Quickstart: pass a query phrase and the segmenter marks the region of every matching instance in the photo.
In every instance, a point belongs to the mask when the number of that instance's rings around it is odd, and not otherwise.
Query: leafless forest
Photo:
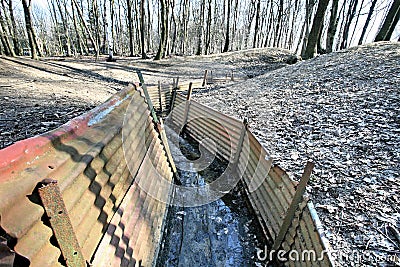
[[[21,0],[0,0],[0,54],[11,56],[18,55],[29,55],[33,58],[44,56],[69,56],[110,54],[110,60],[114,55],[127,56],[153,57],[159,59],[173,55],[208,54],[262,47],[276,47],[288,49],[308,59],[318,54],[327,53],[372,41],[391,40],[398,40],[400,30],[396,28],[400,15],[400,0],[277,0],[273,1],[249,0],[242,1],[236,0]]]

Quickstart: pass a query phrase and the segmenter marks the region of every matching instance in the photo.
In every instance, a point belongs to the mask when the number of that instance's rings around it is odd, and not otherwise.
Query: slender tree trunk
[[[202,54],[202,50],[203,42],[202,44],[203,34],[204,20],[205,4],[205,0],[202,0],[201,3],[200,9],[199,10],[200,22],[198,26],[198,33],[197,31],[198,43],[197,48],[196,55],[200,55]]]
[[[234,7],[234,15],[233,20],[234,22],[238,21],[238,0],[235,0]],[[233,26],[231,28],[231,36],[232,40],[237,40],[235,39],[236,35],[237,27],[237,23],[233,23]],[[233,45],[238,42],[230,42],[231,46],[231,50],[233,51],[234,50]]]
[[[389,41],[396,25],[398,23],[400,15],[400,0],[394,0],[389,10],[384,22],[377,35],[375,39],[375,42],[382,41]]]
[[[29,4],[26,0],[22,0],[23,10],[24,10],[25,22],[26,29],[28,37],[28,39],[31,51],[31,55],[32,59],[38,59],[38,55],[40,57],[42,56],[36,40],[36,35],[32,25],[31,12],[31,0],[27,0],[29,1]]]
[[[171,8],[172,12],[171,16],[172,20],[171,22],[173,29],[172,38],[172,42],[170,51],[171,54],[175,54],[176,52],[176,48],[177,30],[177,19],[175,13],[175,0],[172,0],[171,3]]]
[[[134,55],[134,38],[133,25],[132,8],[132,0],[127,0],[127,6],[128,26],[129,36],[129,40],[130,56],[133,57]]]
[[[318,4],[317,10],[314,18],[312,27],[310,33],[308,37],[308,40],[306,48],[302,56],[304,59],[308,59],[313,57],[316,55],[317,51],[317,42],[321,33],[321,28],[323,27],[323,23],[324,17],[327,7],[329,0],[320,0]]]
[[[146,37],[147,43],[147,51],[152,51],[152,19],[150,9],[150,1],[148,0],[147,3],[147,39]]]
[[[167,5],[166,0],[160,0],[161,5],[160,10],[161,15],[160,22],[160,30],[161,28],[160,36],[159,47],[156,55],[154,59],[157,60],[159,60],[164,57],[163,56],[165,52],[166,36],[167,12],[166,3]]]
[[[367,30],[372,16],[377,2],[377,0],[372,0],[372,1],[367,18],[366,19],[362,32],[362,33],[358,42],[358,45],[360,45],[362,44]]]
[[[359,10],[357,14],[357,19],[356,19],[352,34],[349,42],[349,44],[350,46],[352,42],[356,31],[359,20],[364,3],[364,0],[361,0],[361,2]]]
[[[2,25],[0,23],[0,39],[3,46],[4,54],[8,56],[11,56],[12,50],[9,45],[10,45],[8,41],[7,34],[4,33]]]
[[[326,45],[326,49],[327,53],[328,53],[332,52],[334,39],[336,33],[338,20],[337,17],[339,0],[332,0],[332,5],[331,10],[330,19],[327,36]]]
[[[231,5],[231,1],[233,0],[227,0],[227,8],[226,25],[226,29],[225,42],[224,47],[222,52],[227,52],[229,48],[230,36],[230,23]]]
[[[140,5],[140,9],[141,27],[141,55],[142,59],[146,59],[147,57],[145,47],[145,27],[146,29],[145,20],[145,15],[144,4],[144,0],[141,0]]]
[[[8,0],[8,6],[10,21],[10,25],[11,27],[10,32],[12,32],[12,39],[13,43],[14,51],[16,55],[22,55],[22,50],[18,39],[18,35],[16,23],[14,15],[12,0]]]
[[[342,42],[340,48],[343,49],[348,47],[349,32],[350,26],[353,20],[355,15],[356,9],[358,2],[358,0],[354,0],[350,2],[350,5],[346,20],[345,27],[344,25],[343,37]]]
[[[71,5],[73,21],[74,25],[74,27],[76,35],[78,48],[80,54],[83,55],[84,53],[84,51],[81,36],[80,34],[78,25],[75,11],[75,7],[72,5]]]
[[[3,15],[0,7],[0,33],[2,40],[3,45],[5,49],[6,54],[10,56],[15,56],[15,53],[13,48],[9,40],[9,35],[7,27],[5,21],[5,14]]]
[[[283,13],[283,0],[280,0],[280,3],[278,9],[278,16],[277,23],[275,29],[274,38],[273,47],[278,47],[280,39],[279,37],[281,28],[282,27]]]
[[[206,36],[205,53],[206,55],[209,54],[209,50],[211,41],[211,29],[212,13],[212,9],[211,11],[212,5],[212,0],[208,0],[207,20],[206,27]]]
[[[98,56],[98,48],[97,43],[94,38],[92,32],[87,25],[83,16],[81,8],[78,4],[76,0],[72,0],[74,5],[75,5],[77,11],[80,18],[81,22],[84,27],[87,34],[93,46],[96,56]],[[26,0],[22,0],[24,1]]]
[[[66,43],[65,42],[66,52],[66,56],[69,57],[71,56],[71,45],[69,32],[68,27],[68,23],[67,18],[68,16],[65,12],[65,15],[64,15],[61,3],[60,4],[60,0],[55,0],[57,1],[57,5],[61,18],[64,31],[64,35]],[[66,6],[64,2],[63,4],[66,9]]]
[[[162,58],[165,58],[166,55],[169,55],[169,48],[170,44],[169,40],[169,30],[170,32],[169,23],[169,18],[170,0],[166,0],[165,13],[165,30],[164,49],[163,53]]]
[[[255,25],[254,33],[253,44],[253,48],[256,48],[257,36],[259,27],[260,13],[260,7],[261,1],[259,0],[257,2],[256,12]]]
[[[272,26],[274,18],[273,8],[273,4],[271,3],[269,6],[270,9],[269,14],[268,25],[267,30],[266,37],[264,45],[264,47],[266,47],[270,46],[271,38],[270,34],[273,29],[272,30]]]
[[[52,4],[51,5],[51,10],[49,7],[51,18],[52,20],[54,25],[54,29],[56,36],[58,44],[57,45],[57,54],[60,55],[63,53],[63,47],[62,43],[61,38],[58,27],[57,13],[55,5],[54,0],[48,0],[48,5]]]

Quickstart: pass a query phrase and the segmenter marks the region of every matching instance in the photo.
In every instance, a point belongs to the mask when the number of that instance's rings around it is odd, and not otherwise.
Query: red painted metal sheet
[[[120,210],[120,206],[129,191],[133,190],[131,186],[144,161],[150,147],[145,144],[154,143],[153,149],[164,151],[158,136],[151,122],[147,105],[144,99],[132,86],[111,97],[107,102],[53,131],[17,143],[0,151],[0,223],[3,230],[17,240],[14,251],[29,260],[31,266],[55,266],[63,263],[59,259],[61,253],[56,244],[50,242],[53,232],[49,225],[43,218],[44,210],[38,198],[35,188],[39,182],[45,178],[51,178],[58,181],[65,204],[85,260],[89,261],[94,257],[94,253],[109,227],[109,223]],[[123,145],[122,134],[125,114],[129,106],[135,109],[134,123],[125,120],[128,137]],[[169,179],[172,175],[165,157],[156,154],[158,157],[152,157],[148,160],[155,160],[158,165],[163,166],[164,179]],[[150,238],[150,232],[143,232],[141,238],[146,238]],[[154,248],[147,253],[155,252],[158,243],[150,243]],[[157,210],[164,215],[165,207]],[[149,254],[145,256],[151,259],[154,255]],[[114,258],[104,259],[113,262]],[[160,226],[161,221],[154,223]]]

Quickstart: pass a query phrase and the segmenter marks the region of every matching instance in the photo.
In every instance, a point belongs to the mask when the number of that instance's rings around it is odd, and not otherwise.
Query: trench
[[[245,194],[238,185],[221,198],[204,205],[193,207],[182,205],[173,205],[169,207],[165,229],[157,262],[157,266],[255,266],[257,262],[257,248],[263,247],[265,243],[262,230],[246,199]],[[228,164],[216,157],[206,156],[211,158],[208,166],[201,170],[196,170],[191,162],[199,158],[201,153],[207,154],[207,152],[201,149],[198,142],[188,136],[179,135],[166,126],[166,134],[167,134],[172,155],[178,171],[180,182],[183,186],[191,187],[204,185],[219,177],[225,170]],[[179,141],[179,146],[170,141],[172,136]]]

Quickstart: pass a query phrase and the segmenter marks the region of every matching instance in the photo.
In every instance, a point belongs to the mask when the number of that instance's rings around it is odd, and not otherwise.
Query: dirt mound
[[[299,177],[307,160],[313,160],[317,163],[309,190],[326,230],[326,234],[337,253],[338,261],[371,264],[381,261],[392,265],[394,260],[390,256],[400,252],[400,242],[398,232],[400,225],[400,209],[398,205],[400,194],[399,172],[400,168],[400,64],[400,43],[384,43],[361,46],[300,62],[230,87],[197,94],[194,98],[225,113],[241,118],[247,117],[254,132],[278,164],[295,173],[295,177]],[[358,254],[361,260],[355,259]]]

